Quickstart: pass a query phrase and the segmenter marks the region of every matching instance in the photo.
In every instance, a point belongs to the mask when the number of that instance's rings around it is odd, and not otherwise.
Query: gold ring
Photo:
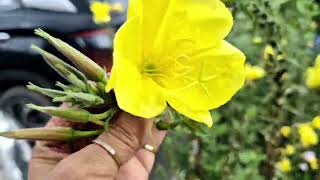
[[[156,152],[154,147],[148,144],[147,143],[144,147],[144,149],[149,150],[147,151],[151,152],[155,154]]]
[[[114,160],[118,166],[119,168],[121,165],[120,161],[116,154],[116,151],[108,144],[100,140],[96,139],[97,140],[93,140],[92,142],[98,145],[104,149]]]

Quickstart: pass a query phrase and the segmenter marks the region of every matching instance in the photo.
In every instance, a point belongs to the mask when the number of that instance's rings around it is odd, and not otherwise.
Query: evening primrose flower
[[[289,156],[294,154],[295,152],[296,151],[294,146],[292,145],[287,145],[285,149],[284,148],[284,153],[285,155],[289,155]]]
[[[230,31],[233,23],[232,14],[220,0],[200,1],[170,0],[145,1],[139,0],[130,0],[127,20],[117,33],[115,38],[114,57],[114,63],[110,79],[105,91],[114,90],[118,104],[121,109],[139,117],[152,118],[162,113],[168,104],[177,111],[189,118],[205,124],[212,127],[212,120],[209,110],[214,109],[224,104],[243,86],[245,77],[244,68],[245,57],[242,52],[223,40]]]
[[[316,116],[313,120],[312,122],[312,126],[317,129],[320,129],[320,116]]]
[[[260,79],[264,77],[266,73],[264,69],[258,66],[253,66],[249,64],[246,64],[245,67],[246,80],[252,81],[255,80]]]
[[[302,124],[298,127],[298,131],[300,136],[300,140],[303,146],[304,147],[306,148],[311,146],[314,145],[318,144],[318,137],[315,131],[314,130],[311,125],[307,124]]]
[[[112,9],[111,5],[109,3],[105,3],[97,1],[93,1],[90,6],[90,10],[91,10],[93,14],[94,20],[97,23],[108,23],[111,19],[110,12]]]
[[[271,59],[269,58],[275,56],[275,50],[274,49],[271,45],[267,45],[264,50],[264,59],[266,60]]]
[[[280,61],[284,61],[285,60],[285,56],[283,54],[279,54],[278,56],[277,54],[276,60]]]
[[[287,172],[286,173],[291,171],[292,170],[292,166],[290,160],[287,158],[285,158],[283,159],[276,164],[277,168],[283,172]]]
[[[253,42],[256,44],[261,44],[263,41],[264,40],[260,37],[258,36],[253,38]]]
[[[311,159],[309,163],[312,170],[318,170],[319,168],[318,160],[315,158],[313,159]]]
[[[308,69],[307,67],[306,74],[306,83],[307,87],[311,88],[309,89],[314,89],[320,87],[320,75],[319,77],[320,72],[320,68],[316,67],[309,67]]]
[[[306,85],[311,89],[315,89],[320,87],[320,75],[319,77],[320,69],[320,55],[318,55],[315,60],[315,62],[314,66],[307,68],[306,73]]]
[[[99,24],[102,23],[107,23],[111,21],[111,17],[110,13],[112,12],[116,12],[119,13],[124,11],[123,5],[122,4],[118,2],[118,3],[111,4],[103,2],[95,1],[91,3],[90,7],[92,14],[93,12],[94,21]]]
[[[319,169],[318,161],[316,157],[316,153],[312,151],[308,151],[304,153],[303,152],[302,158],[303,156],[303,159],[309,163],[312,170],[316,170]]]
[[[287,138],[288,138],[291,133],[291,127],[287,126],[283,126],[280,130],[281,135]]]

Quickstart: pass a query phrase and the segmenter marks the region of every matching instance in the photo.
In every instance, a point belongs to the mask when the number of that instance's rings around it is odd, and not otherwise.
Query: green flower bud
[[[65,93],[61,91],[55,90],[50,89],[42,88],[33,84],[29,82],[29,85],[27,85],[27,88],[33,91],[35,91],[45,95],[52,98],[60,97],[65,96]]]
[[[63,66],[59,64],[57,65],[56,66],[56,67],[61,74],[63,74],[66,79],[75,86],[86,92],[87,90],[87,86],[86,82],[85,82],[81,80],[74,74],[67,69]]]
[[[62,76],[65,77],[65,74],[61,72],[57,68],[58,65],[63,67],[63,68],[68,70],[70,72],[74,74],[81,80],[85,82],[87,81],[87,79],[84,74],[75,68],[70,65],[66,63],[62,60],[50,53],[34,45],[32,45],[31,48],[36,51],[40,54],[41,54],[48,64]]]
[[[58,117],[66,119],[73,122],[84,123],[92,122],[98,125],[104,126],[105,123],[101,120],[108,118],[111,114],[112,111],[113,113],[113,108],[103,113],[99,114],[92,114],[89,112],[83,109],[76,108],[72,108],[52,107],[42,107],[31,104],[26,105],[32,109],[38,110],[38,111],[49,114],[49,115]]]
[[[69,45],[61,40],[54,37],[53,37],[44,31],[40,29],[36,29],[34,33],[45,39],[56,48],[71,61],[88,77],[88,79],[95,81],[102,82],[106,82],[107,78],[106,71],[101,67],[89,58],[83,54],[79,51]]]
[[[101,97],[94,95],[86,93],[79,93],[67,92],[67,96],[71,97],[72,98],[77,102],[82,103],[85,107],[94,106],[100,105],[104,103],[104,101]]]
[[[36,140],[53,141],[69,141],[81,138],[96,136],[102,133],[103,131],[104,130],[86,131],[78,131],[73,129],[69,127],[61,127],[57,128],[37,128],[23,129],[4,132],[0,132],[0,136],[9,138],[20,139]]]

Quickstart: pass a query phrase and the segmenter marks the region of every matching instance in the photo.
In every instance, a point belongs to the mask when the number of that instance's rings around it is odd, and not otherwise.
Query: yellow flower
[[[284,61],[285,60],[285,56],[282,54],[278,54],[280,55],[277,55],[276,59],[279,61]]]
[[[271,56],[272,57],[275,56],[275,52],[274,48],[270,45],[267,45],[264,50],[264,58],[265,60],[269,60]]]
[[[256,44],[261,44],[263,40],[262,38],[258,36],[259,37],[254,37],[253,42]]]
[[[111,19],[110,12],[112,9],[111,5],[110,4],[97,1],[95,1],[91,3],[90,8],[93,14],[94,21],[97,23],[106,23],[110,21]]]
[[[312,127],[311,125],[307,124],[301,124],[300,126],[299,124],[298,131],[300,136],[300,140],[303,146],[304,147],[306,148],[311,146],[314,145],[318,144],[318,137],[316,133]]]
[[[283,126],[280,130],[281,135],[287,138],[290,136],[291,132],[291,127],[287,126]]]
[[[312,122],[312,126],[317,129],[320,129],[320,116],[316,116],[313,120]]]
[[[316,67],[309,67],[308,69],[307,67],[306,74],[306,83],[307,87],[311,88],[309,89],[314,89],[320,87],[320,75],[319,77],[320,72],[320,68]]]
[[[314,67],[320,68],[320,55],[318,55],[315,60],[315,64]]]
[[[318,170],[319,169],[318,160],[315,158],[314,158],[310,160],[309,163],[312,170]]]
[[[295,152],[296,151],[294,146],[292,145],[287,145],[285,149],[284,150],[284,154],[289,156],[294,154]]]
[[[249,64],[246,64],[245,69],[246,76],[246,80],[251,80],[249,81],[260,79],[264,77],[266,73],[264,69],[258,66],[253,66]]]
[[[114,64],[106,91],[114,90],[119,107],[123,110],[137,116],[145,118],[152,118],[162,113],[168,104],[178,112],[196,121],[212,126],[212,120],[209,110],[214,109],[224,104],[243,86],[245,77],[244,68],[245,57],[242,52],[223,40],[230,31],[233,23],[232,15],[226,6],[219,0],[202,1],[186,0],[159,0],[153,1],[129,0],[128,19],[115,36],[114,59]]]
[[[283,159],[279,162],[276,164],[277,168],[281,170],[283,172],[290,172],[292,170],[292,166],[290,160],[286,158]]]
[[[285,81],[289,80],[290,77],[288,73],[284,73],[281,77],[282,82],[283,81]]]
[[[309,87],[311,89],[319,88],[320,86],[320,75],[319,77],[320,69],[320,56],[319,54],[316,58],[314,66],[307,68],[306,73],[306,83],[307,87]]]

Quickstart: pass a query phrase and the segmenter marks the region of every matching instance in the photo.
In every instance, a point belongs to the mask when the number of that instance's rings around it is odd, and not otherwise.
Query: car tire
[[[38,93],[32,91],[22,86],[17,86],[11,88],[7,90],[2,94],[0,96],[0,109],[1,109],[10,116],[17,120],[21,125],[22,127],[27,128],[41,127],[45,125],[49,118],[49,116],[45,114],[31,109],[25,106],[25,105],[30,103],[35,104],[41,106],[48,106],[52,105],[48,98]]]

